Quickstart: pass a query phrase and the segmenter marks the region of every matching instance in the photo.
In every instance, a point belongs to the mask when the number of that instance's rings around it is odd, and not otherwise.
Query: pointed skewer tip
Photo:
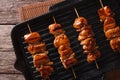
[[[32,33],[31,29],[29,24],[27,24],[28,30],[29,28],[30,33]]]
[[[96,68],[99,69],[99,67],[97,61],[95,59]]]
[[[54,16],[53,17],[54,23],[56,23],[56,20]]]
[[[100,4],[103,9],[104,6],[102,0],[99,0]]]
[[[80,17],[76,8],[74,8],[76,14],[78,18]]]
[[[75,72],[73,68],[71,68],[73,75],[75,79],[77,78]]]

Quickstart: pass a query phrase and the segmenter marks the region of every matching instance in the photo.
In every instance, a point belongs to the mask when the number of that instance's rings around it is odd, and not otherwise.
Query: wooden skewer
[[[104,7],[102,0],[99,0],[100,3],[102,8]]]
[[[56,20],[54,16],[53,17],[54,23],[56,23]]]
[[[99,67],[97,61],[95,59],[96,68],[99,69]]]
[[[74,8],[76,14],[78,18],[80,17],[76,8]]]
[[[76,79],[76,75],[74,70],[72,66],[71,68],[72,72],[75,79]],[[54,23],[56,23],[56,20],[54,16],[53,17]]]
[[[74,8],[76,14],[78,18],[80,17],[76,8]],[[99,67],[96,60],[95,59],[96,68],[99,69]]]
[[[28,30],[29,28],[30,33],[32,33],[31,29],[29,25],[30,24],[27,24]]]
[[[74,67],[71,68],[74,78],[76,79],[77,77],[73,68]]]

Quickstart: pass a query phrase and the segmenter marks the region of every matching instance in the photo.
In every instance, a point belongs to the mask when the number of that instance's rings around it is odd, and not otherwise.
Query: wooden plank
[[[13,68],[15,67],[13,66],[16,59],[15,55],[11,41],[11,36],[10,38],[11,31],[14,26],[15,25],[0,25],[0,40],[1,38],[0,43],[0,56],[1,54],[0,59],[0,74],[5,73],[3,74],[8,73],[12,73],[10,74],[17,73],[22,73],[20,72]]]
[[[43,3],[41,2],[50,1],[48,2],[52,3],[51,0],[4,0],[0,0],[0,24],[14,24],[19,23],[19,19],[18,10],[19,7],[24,5],[27,4],[31,4],[39,2]],[[42,9],[44,7],[43,5]],[[49,4],[48,7],[50,6]],[[55,0],[52,0],[53,1]]]
[[[0,80],[25,80],[24,76],[21,74],[0,74]]]

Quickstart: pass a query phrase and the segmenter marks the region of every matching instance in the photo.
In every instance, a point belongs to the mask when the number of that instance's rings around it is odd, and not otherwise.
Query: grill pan
[[[53,67],[55,68],[55,72],[50,76],[50,80],[74,80],[74,78],[71,69],[65,70],[59,58],[59,55],[56,48],[55,49],[53,44],[54,36],[50,34],[49,35],[48,25],[49,25],[54,22],[52,18],[53,14],[55,17],[57,22],[60,23],[66,32],[66,34],[70,40],[72,49],[73,49],[78,60],[78,64],[77,65],[73,67],[75,71],[77,78],[77,80],[100,80],[96,78],[98,78],[104,73],[105,73],[113,69],[119,68],[120,66],[120,54],[117,52],[113,52],[109,45],[109,41],[107,41],[104,35],[103,28],[102,24],[99,22],[99,18],[97,12],[97,11],[100,7],[99,1],[97,0],[84,0],[82,1],[72,1],[68,3],[69,2],[65,1],[50,8],[50,12],[41,16],[34,18],[22,23],[15,26],[12,31],[11,36],[15,52],[17,59],[15,64],[15,68],[21,71],[24,75],[26,79],[27,80],[42,80],[38,71],[37,72],[35,68],[33,65],[33,59],[29,52],[26,49],[28,45],[24,40],[23,36],[28,33],[29,33],[29,31],[27,27],[27,24],[29,24],[33,32],[36,31],[40,33],[42,37],[42,40],[46,43],[47,49],[49,52],[49,54],[48,54],[50,58],[54,63]],[[85,17],[88,21],[89,24],[92,25],[93,32],[95,33],[95,36],[97,44],[98,45],[102,55],[97,61],[99,65],[100,69],[101,70],[97,70],[95,64],[96,63],[91,63],[91,64],[86,61],[86,57],[82,52],[82,46],[79,45],[79,41],[77,39],[78,34],[75,30],[72,25],[74,21],[75,18],[77,17],[74,11],[74,7],[76,7],[78,11],[79,15]],[[120,19],[119,21],[120,15],[120,7],[116,1],[114,0],[103,0],[103,3],[106,5],[110,6],[113,12],[115,12],[115,18],[118,25],[120,25]]]

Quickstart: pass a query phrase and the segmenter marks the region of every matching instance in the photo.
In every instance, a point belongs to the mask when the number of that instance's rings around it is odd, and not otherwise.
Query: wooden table
[[[18,7],[19,7],[25,4],[29,4],[39,2],[51,1],[52,0],[0,0],[0,80],[25,80],[24,77],[21,72],[17,71],[14,67],[14,65],[16,58],[13,47],[11,40],[11,31],[15,25],[16,24],[20,23],[19,22]],[[49,9],[49,4],[48,7]],[[47,10],[46,11],[47,13]]]

